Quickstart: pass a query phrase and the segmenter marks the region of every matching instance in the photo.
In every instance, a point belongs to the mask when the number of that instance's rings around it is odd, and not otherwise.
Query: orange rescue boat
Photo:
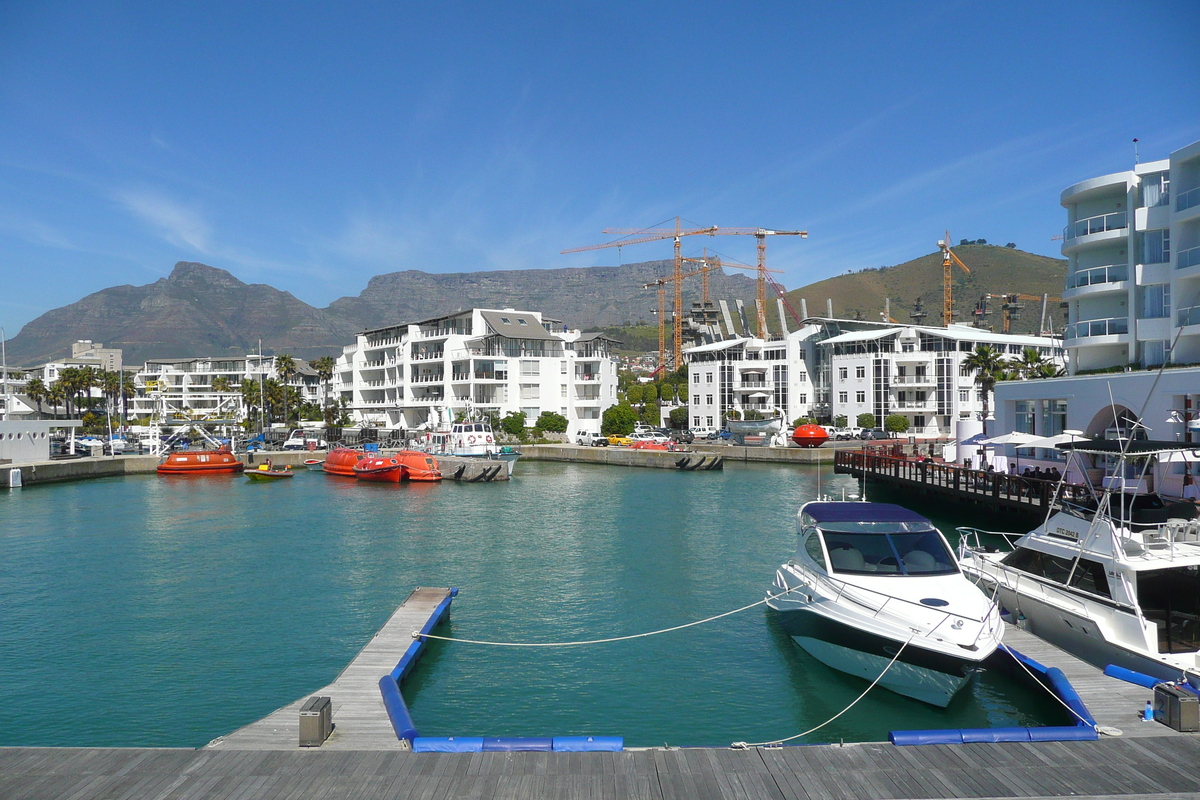
[[[183,451],[172,453],[157,467],[158,474],[201,474],[224,473],[239,473],[244,471],[246,465],[237,459],[230,450],[223,450]]]
[[[399,483],[403,477],[404,465],[394,456],[369,456],[361,459],[353,467],[353,474],[360,480],[376,482],[390,482]]]
[[[327,454],[324,464],[324,473],[346,477],[356,477],[354,466],[368,456],[363,450],[340,447],[331,451]]]
[[[404,464],[405,478],[412,481],[442,481],[442,476],[437,459],[427,453],[405,450],[397,453],[396,457]]]

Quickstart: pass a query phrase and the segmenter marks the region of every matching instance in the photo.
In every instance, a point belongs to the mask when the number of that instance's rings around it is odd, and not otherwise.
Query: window
[[[1140,317],[1145,319],[1170,317],[1170,284],[1153,284],[1139,287],[1141,312]]]
[[[522,377],[531,376],[536,376],[540,375],[540,368],[538,360],[521,360],[520,365],[521,372],[520,373]]]
[[[522,407],[521,411],[525,414],[527,425],[533,425],[536,420],[540,415],[540,408],[536,407]]]
[[[540,399],[540,384],[520,384],[520,400],[533,400]]]
[[[865,365],[858,365],[855,369],[857,379],[865,379],[866,375]]]
[[[706,426],[711,428],[713,425],[713,418],[712,416],[708,416],[704,419],[706,419]]]
[[[1164,172],[1144,176],[1142,182],[1142,207],[1146,208],[1167,205],[1169,204],[1169,190],[1170,184],[1169,173]]]
[[[959,403],[969,403],[969,390],[959,390]]]
[[[1106,597],[1111,597],[1104,568],[1100,563],[1080,558],[1075,565],[1071,559],[1052,556],[1026,548],[1018,548],[1002,559],[1002,563],[1015,569],[1045,578],[1056,583],[1065,584],[1078,588],[1089,593]]]
[[[713,395],[709,394],[710,395],[706,395],[706,405],[712,405],[713,403]]]
[[[567,361],[563,359],[560,363],[560,374],[567,375]]]
[[[700,378],[701,376],[699,372],[695,372],[694,374],[693,372],[693,382],[698,383],[700,382]]]
[[[901,352],[906,353],[910,353],[915,352],[915,343],[910,341],[905,341],[901,343]]]
[[[702,419],[698,416],[694,416],[693,419],[693,427],[697,427],[696,428],[700,427],[701,423],[700,419]]]
[[[561,398],[567,398],[568,394],[568,390],[566,385],[561,385]]]
[[[1142,342],[1143,366],[1149,367],[1156,366],[1160,366],[1169,360],[1170,352],[1170,340],[1152,340]]]
[[[973,377],[975,371],[964,365],[960,364],[959,373],[960,377],[966,378],[969,377]]]
[[[848,367],[839,367],[839,379],[844,380],[848,378]]]
[[[838,402],[842,404],[848,403],[848,392],[839,392],[838,397]]]
[[[1170,259],[1170,229],[1165,229],[1147,231],[1142,234],[1142,264],[1167,263]]]
[[[820,538],[814,530],[805,541],[805,552],[823,569],[828,569],[820,542]]]
[[[528,324],[526,319],[524,318],[518,318],[518,324],[522,326],[527,326]]]
[[[807,404],[807,396],[804,392],[797,395],[797,401],[801,404]]]
[[[806,373],[802,371],[803,372],[799,372],[797,378],[799,382],[806,382],[808,378]]]
[[[865,391],[856,391],[856,402],[859,404],[864,404],[866,401],[866,395]]]
[[[711,372],[710,373],[706,373],[706,383],[712,383],[713,381],[713,376]]]

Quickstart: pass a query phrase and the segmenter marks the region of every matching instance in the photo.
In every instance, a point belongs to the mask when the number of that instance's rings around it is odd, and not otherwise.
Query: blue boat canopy
[[[831,522],[867,522],[920,523],[930,525],[929,520],[904,507],[895,504],[862,502],[809,502],[800,510],[818,525]]]

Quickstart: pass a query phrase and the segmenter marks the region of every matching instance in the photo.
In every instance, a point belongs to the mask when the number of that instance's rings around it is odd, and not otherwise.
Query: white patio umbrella
[[[1019,446],[1028,446],[1024,443],[1039,438],[1034,435],[1021,432],[1012,432],[984,440],[983,443],[989,445],[994,445],[1013,444]]]
[[[1023,448],[1054,448],[1061,444],[1087,440],[1087,437],[1083,436],[1081,431],[1068,429],[1057,435],[1048,437],[1034,437],[1017,446]]]

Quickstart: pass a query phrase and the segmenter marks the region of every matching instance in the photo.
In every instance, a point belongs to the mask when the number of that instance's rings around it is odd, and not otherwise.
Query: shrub
[[[688,428],[688,409],[685,407],[679,407],[669,411],[669,418],[670,426],[675,429],[684,429]]]
[[[626,402],[610,407],[603,412],[601,430],[604,435],[627,435],[633,432],[634,426],[638,419],[636,411]]]
[[[813,424],[814,421],[811,417],[803,416],[799,417],[791,423],[793,428],[809,424]]]
[[[870,429],[876,427],[876,419],[874,414],[870,413],[863,413],[858,415],[857,422],[858,427]]]
[[[741,414],[736,410],[732,409],[727,411],[725,415],[726,420],[741,420]]]
[[[521,437],[525,436],[526,418],[525,412],[511,412],[500,421],[500,428],[506,433],[513,436]]]
[[[549,411],[543,411],[539,416],[535,424],[535,429],[543,431],[562,433],[567,431],[568,427],[568,422],[567,418],[557,413]]]
[[[627,387],[625,392],[628,402],[635,405],[643,403],[644,390],[643,386],[635,383]]]
[[[897,433],[902,433],[908,430],[910,425],[908,418],[900,414],[891,414],[886,417],[884,426],[888,432]]]
[[[834,426],[837,427],[842,428],[847,426],[848,420],[846,415],[838,415],[834,417],[833,422]]]
[[[1005,248],[1012,249],[1016,249],[1016,244],[1012,242],[1010,242],[1005,245]]]

